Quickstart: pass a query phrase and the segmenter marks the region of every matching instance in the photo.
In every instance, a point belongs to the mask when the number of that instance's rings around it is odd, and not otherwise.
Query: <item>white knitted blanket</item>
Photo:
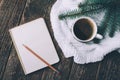
[[[77,63],[82,64],[93,62],[99,61],[103,59],[104,56],[114,50],[116,50],[120,48],[120,32],[116,32],[115,36],[112,38],[109,37],[109,36],[102,40],[99,44],[95,44],[95,43],[91,41],[88,45],[88,43],[84,43],[80,42],[73,38],[73,36],[71,32],[71,27],[75,22],[75,21],[79,19],[80,18],[73,19],[59,20],[58,16],[62,13],[67,11],[69,10],[73,10],[78,8],[78,4],[81,2],[84,2],[84,0],[57,0],[55,4],[53,5],[50,16],[52,27],[56,41],[58,42],[58,44],[62,50],[66,58],[70,57],[74,57],[74,61]],[[100,25],[104,16],[105,12],[103,14],[103,12],[96,15],[93,15],[92,17],[96,22],[98,26]]]

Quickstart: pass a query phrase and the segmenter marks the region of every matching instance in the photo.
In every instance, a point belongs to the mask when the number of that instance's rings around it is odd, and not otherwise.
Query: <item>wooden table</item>
[[[53,32],[51,28],[52,27],[50,21],[50,11],[53,4],[54,4],[56,0],[0,0],[0,80],[120,80],[120,54],[115,51],[106,56],[103,60],[99,62],[81,65],[73,62],[73,58],[65,58],[53,35]],[[42,17],[44,18],[46,22],[50,33],[57,51],[60,59],[60,62],[54,65],[53,66],[61,71],[61,75],[58,75],[48,67],[37,71],[28,75],[25,75],[22,68],[17,55],[9,34],[8,30],[11,28],[38,18],[39,18]]]

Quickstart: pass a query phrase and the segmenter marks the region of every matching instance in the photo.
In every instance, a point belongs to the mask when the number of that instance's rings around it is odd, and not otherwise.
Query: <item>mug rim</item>
[[[81,42],[87,42],[93,40],[97,34],[97,26],[95,22],[92,18],[88,17],[80,17],[80,18],[76,20],[72,27],[72,31],[73,37],[77,40]],[[91,37],[89,39],[85,40],[80,39],[74,34],[74,30],[73,30],[75,23],[79,20],[81,19],[86,19],[90,21],[93,25],[94,32],[93,32]]]

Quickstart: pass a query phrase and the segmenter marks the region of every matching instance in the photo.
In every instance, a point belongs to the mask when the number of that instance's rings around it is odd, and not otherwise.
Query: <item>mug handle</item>
[[[95,38],[99,39],[103,39],[103,36],[99,34],[96,34]]]

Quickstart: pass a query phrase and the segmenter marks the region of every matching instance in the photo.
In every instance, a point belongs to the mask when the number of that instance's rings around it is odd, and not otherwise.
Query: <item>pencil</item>
[[[59,71],[53,67],[46,61],[41,57],[38,55],[31,49],[27,46],[23,44],[23,46],[35,56],[44,63],[50,68],[54,71],[58,73],[59,73]]]

